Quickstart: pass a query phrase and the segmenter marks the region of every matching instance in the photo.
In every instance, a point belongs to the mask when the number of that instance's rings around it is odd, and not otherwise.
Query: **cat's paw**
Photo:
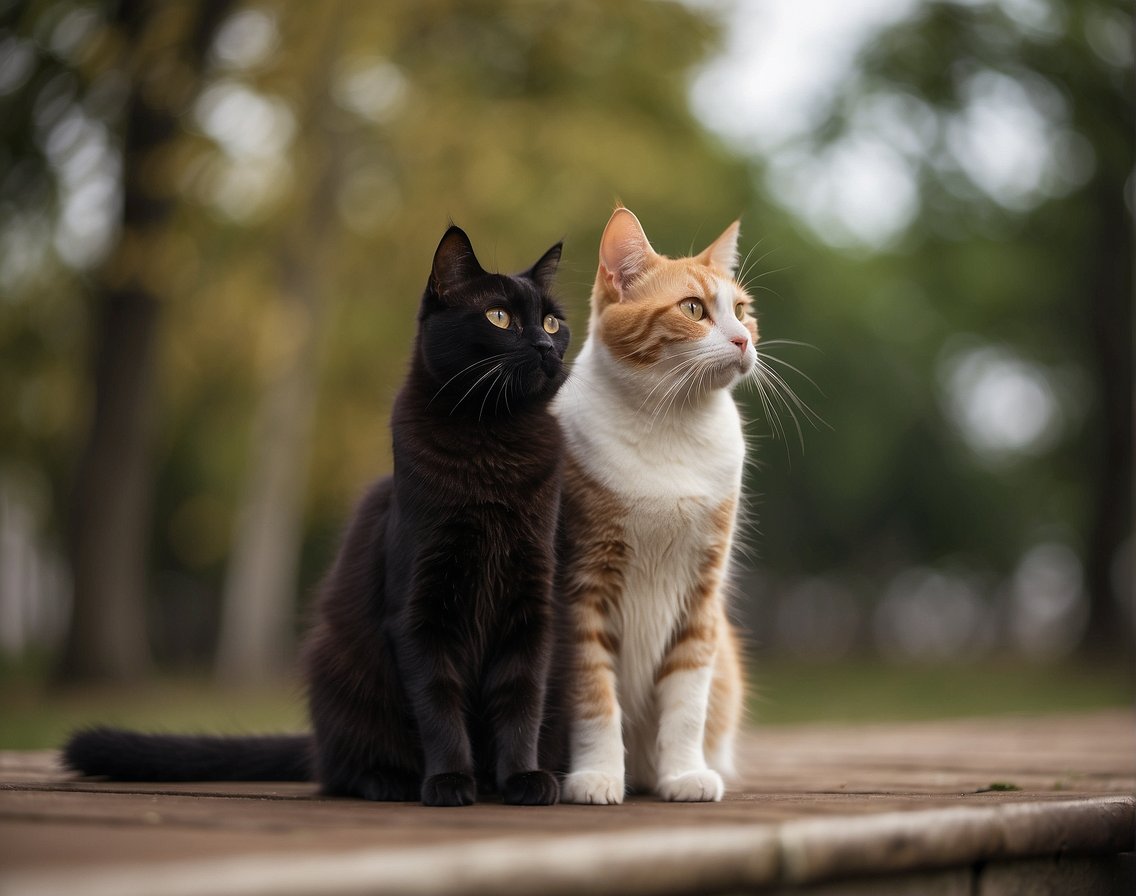
[[[596,771],[577,771],[566,776],[561,789],[561,800],[567,803],[608,805],[623,803],[625,787],[623,776],[615,776]]]
[[[521,805],[551,805],[558,801],[560,789],[556,778],[547,771],[535,770],[511,775],[506,780],[502,789],[503,803]]]
[[[424,780],[421,790],[421,801],[425,806],[466,806],[474,803],[476,799],[476,783],[471,775],[455,772],[432,775]]]
[[[668,801],[693,802],[701,802],[720,801],[724,794],[724,783],[719,773],[711,769],[701,769],[664,777],[659,780],[656,791],[661,798]]]

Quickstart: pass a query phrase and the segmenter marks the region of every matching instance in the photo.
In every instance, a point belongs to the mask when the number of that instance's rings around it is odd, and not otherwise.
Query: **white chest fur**
[[[700,499],[715,504],[737,494],[740,484],[745,447],[738,410],[727,390],[716,390],[702,397],[696,405],[684,400],[668,401],[627,391],[622,382],[606,374],[605,350],[588,341],[576,362],[571,378],[555,401],[554,410],[560,419],[571,454],[595,479],[614,492],[633,501]]]
[[[683,617],[708,550],[722,541],[720,507],[738,497],[744,458],[744,441],[737,408],[727,390],[712,391],[695,404],[676,400],[663,408],[628,390],[618,378],[607,375],[603,348],[588,342],[555,406],[574,462],[617,497],[627,512],[622,524],[628,551],[618,618],[614,619],[621,645],[616,668],[619,699],[627,726],[652,715],[651,696],[660,662]]]

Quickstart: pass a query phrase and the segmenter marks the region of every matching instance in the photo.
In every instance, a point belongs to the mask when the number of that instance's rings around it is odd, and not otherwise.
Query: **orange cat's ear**
[[[740,221],[735,221],[712,243],[696,257],[705,265],[711,265],[729,273],[731,277],[735,275],[739,259],[737,246],[740,229]]]
[[[605,228],[600,242],[600,270],[610,285],[617,293],[622,294],[628,283],[641,272],[648,262],[655,254],[636,216],[628,208],[620,207],[615,210]]]

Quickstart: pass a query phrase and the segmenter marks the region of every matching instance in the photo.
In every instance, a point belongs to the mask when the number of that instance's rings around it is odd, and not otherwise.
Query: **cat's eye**
[[[684,315],[692,320],[697,321],[701,320],[705,314],[705,309],[703,304],[700,300],[693,298],[685,298],[679,304],[680,309]]]
[[[511,321],[511,317],[508,311],[503,308],[498,307],[486,310],[486,318],[495,326],[501,328],[509,328]]]
[[[560,328],[560,320],[554,315],[546,315],[543,321],[543,327],[546,332],[550,334],[556,334]]]
[[[745,307],[743,303],[740,302],[735,305],[734,310],[736,316],[739,321],[743,321],[745,319],[746,313]]]

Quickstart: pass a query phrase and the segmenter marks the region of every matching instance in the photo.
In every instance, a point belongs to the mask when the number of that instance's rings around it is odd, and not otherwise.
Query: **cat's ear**
[[[727,227],[725,231],[704,250],[696,258],[704,264],[711,265],[729,273],[731,277],[735,275],[739,259],[737,248],[741,222],[736,220]]]
[[[443,236],[435,252],[430,278],[430,285],[438,296],[443,296],[472,279],[485,273],[477,260],[471,243],[465,232],[455,225],[451,225]]]
[[[636,216],[626,207],[618,207],[613,213],[603,232],[600,245],[600,271],[612,288],[621,295],[632,280],[640,273],[655,254]]]
[[[544,254],[523,276],[535,282],[542,292],[549,292],[561,258],[563,245],[562,240],[549,248]]]

